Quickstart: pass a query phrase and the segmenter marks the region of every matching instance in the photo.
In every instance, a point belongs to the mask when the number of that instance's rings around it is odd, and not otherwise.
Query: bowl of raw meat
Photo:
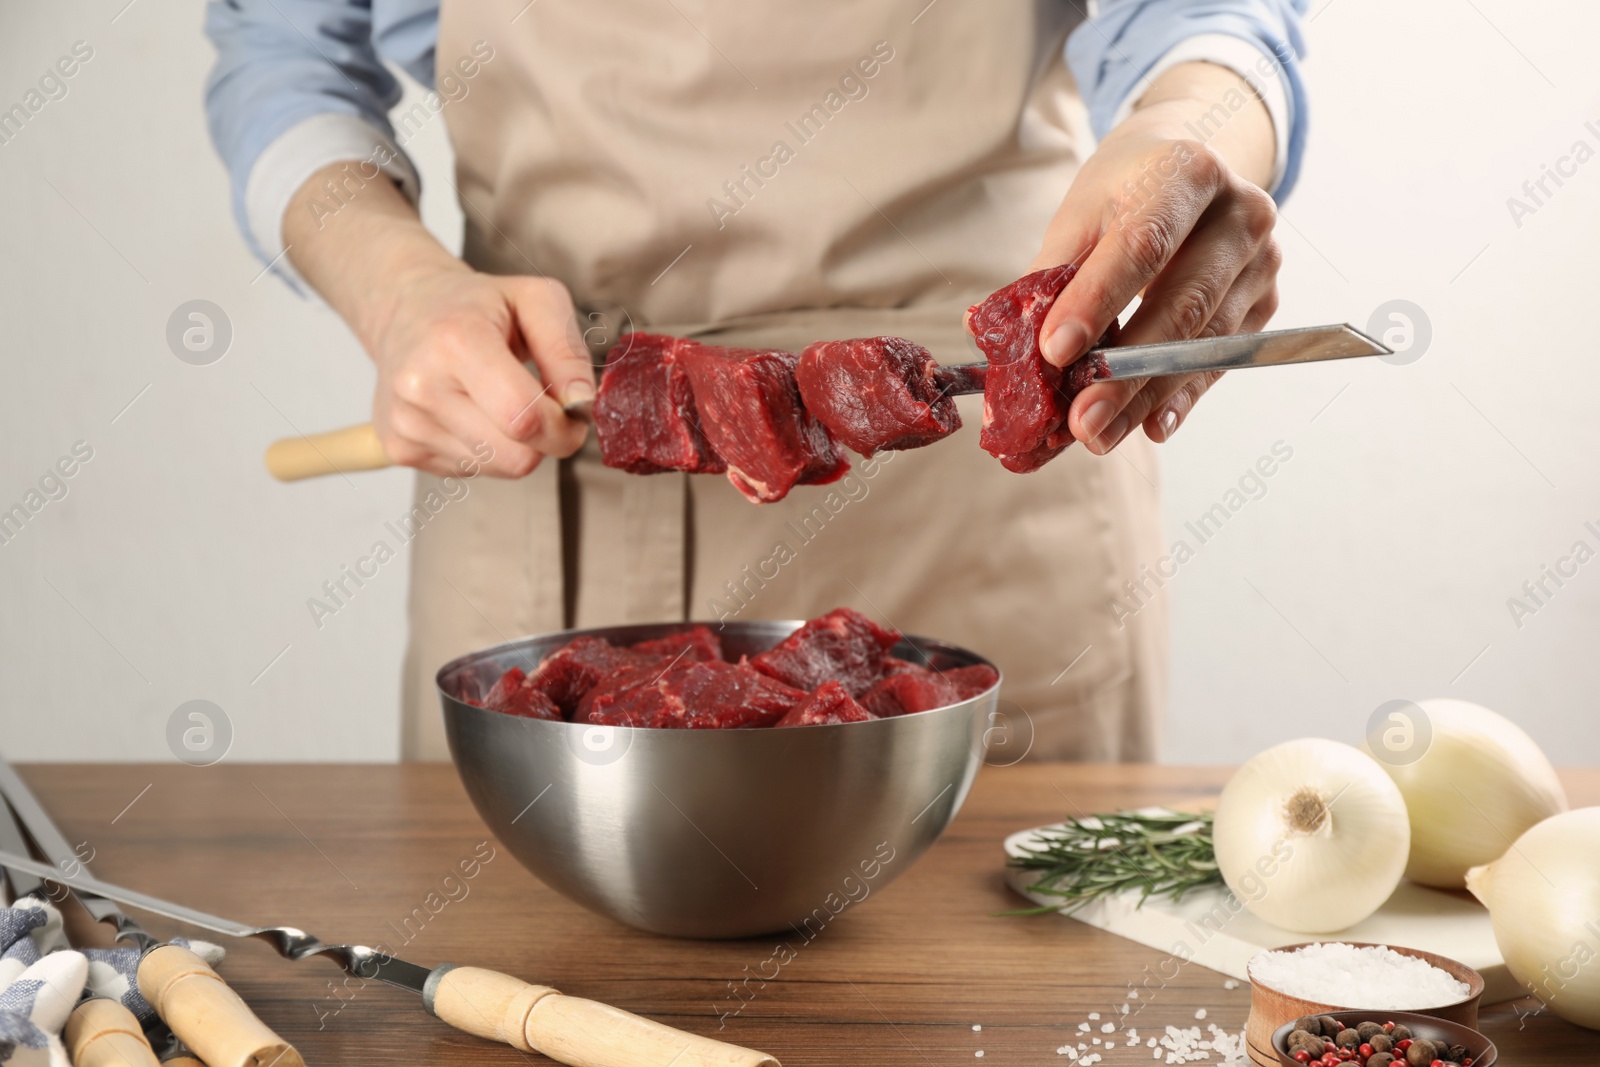
[[[956,815],[983,760],[1001,679],[992,664],[966,649],[881,628],[856,612],[841,608],[813,620],[641,625],[556,633],[518,640],[458,658],[437,672],[448,740],[459,774],[479,814],[509,851],[543,882],[586,907],[643,930],[679,937],[734,938],[786,930],[808,938],[908,869]]]

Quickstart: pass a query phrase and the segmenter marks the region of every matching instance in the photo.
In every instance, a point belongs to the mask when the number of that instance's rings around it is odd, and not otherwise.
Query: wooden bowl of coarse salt
[[[1251,1008],[1245,1031],[1251,1060],[1262,1067],[1277,1067],[1279,1060],[1271,1039],[1276,1028],[1306,1015],[1320,1015],[1335,1011],[1410,1011],[1477,1029],[1479,1002],[1484,990],[1483,976],[1463,963],[1432,953],[1404,947],[1350,942],[1326,941],[1292,945],[1259,953],[1250,960]]]

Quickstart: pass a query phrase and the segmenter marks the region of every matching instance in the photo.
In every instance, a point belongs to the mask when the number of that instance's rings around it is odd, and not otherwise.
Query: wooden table
[[[729,984],[765,970],[780,938],[707,944],[661,939],[594,915],[545,888],[501,850],[450,898],[446,877],[488,840],[450,766],[222,765],[210,768],[131,765],[31,766],[22,769],[72,841],[88,844],[98,876],[236,919],[298,925],[326,939],[376,943],[420,963],[457,962],[491,967],[711,1035],[770,1052],[790,1067],[971,1064],[981,1049],[984,1064],[1060,1064],[1059,1045],[1088,1039],[1076,1029],[1091,1011],[1114,1019],[1131,986],[1146,990],[1135,1003],[1141,1048],[1112,1048],[1101,1067],[1157,1062],[1142,1042],[1168,1025],[1194,1026],[1197,1009],[1228,1031],[1241,1030],[1248,1008],[1248,988],[1225,990],[1223,976],[1060,917],[998,918],[990,914],[1022,903],[1003,884],[1000,842],[1008,833],[1068,814],[1182,801],[1214,793],[1227,778],[1222,769],[1044,764],[985,769],[957,821],[911,870],[840,916],[810,943],[790,935],[792,957],[771,982],[750,981],[742,1002]],[[301,1050],[310,1064],[515,1064],[528,1057],[457,1033],[424,1013],[418,1000],[396,989],[350,980],[324,961],[288,963],[262,944],[232,943],[222,970],[264,1019]],[[1486,1010],[1482,1026],[1502,1048],[1501,1064],[1594,1064],[1600,1036],[1569,1025],[1528,1002]],[[1600,803],[1600,770],[1565,775],[1574,805]],[[151,930],[179,932],[173,925],[151,920]]]

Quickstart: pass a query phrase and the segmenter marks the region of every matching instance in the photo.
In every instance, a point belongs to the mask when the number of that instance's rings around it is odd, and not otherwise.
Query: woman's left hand
[[[1142,291],[1143,300],[1122,331],[1120,344],[1143,344],[1261,330],[1278,307],[1277,275],[1283,255],[1272,233],[1276,217],[1274,202],[1263,189],[1230,166],[1225,150],[1258,174],[1270,175],[1274,145],[1270,118],[1257,99],[1225,121],[1222,129],[1204,144],[1190,136],[1193,115],[1219,81],[1237,76],[1208,64],[1191,64],[1168,71],[1168,77],[1188,67],[1205,67],[1163,94],[1146,93],[1146,104],[1111,132],[1079,172],[1049,228],[1032,270],[1069,262],[1082,266],[1055,302],[1039,333],[1046,360],[1063,367],[1087,352],[1133,298]],[[1221,371],[1194,375],[1095,382],[1076,397],[1069,412],[1069,428],[1093,453],[1105,455],[1140,424],[1155,443],[1169,439]]]

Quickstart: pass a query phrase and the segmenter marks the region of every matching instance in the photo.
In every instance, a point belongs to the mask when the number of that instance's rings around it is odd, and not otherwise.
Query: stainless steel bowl
[[[453,660],[437,673],[450,750],[467,792],[490,829],[521,863],[547,884],[585,906],[641,929],[679,937],[735,938],[794,928],[804,933],[877,892],[914,863],[956,815],[983,760],[999,687],[949,708],[867,722],[782,729],[694,730],[636,729],[519,718],[465,704],[457,695],[484,692],[506,668],[528,667],[575,637],[590,633],[623,645],[683,629],[682,623],[561,632],[512,642]],[[730,657],[767,649],[801,625],[793,621],[732,622],[719,631]],[[989,662],[964,649],[912,636],[894,654],[943,668]]]

